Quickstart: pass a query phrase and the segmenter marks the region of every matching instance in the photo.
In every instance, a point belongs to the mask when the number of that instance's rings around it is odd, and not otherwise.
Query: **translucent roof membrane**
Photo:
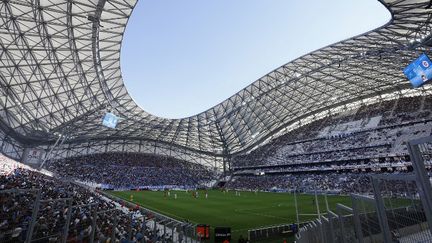
[[[132,0],[89,1],[85,0],[68,1],[46,0],[0,1],[0,45],[2,49],[0,56],[0,73],[1,93],[0,97],[1,129],[21,143],[31,147],[52,144],[62,135],[67,136],[64,146],[82,146],[82,150],[89,152],[88,146],[102,146],[114,141],[125,150],[150,144],[154,146],[153,153],[166,148],[180,150],[191,156],[220,156],[241,152],[257,145],[285,128],[328,110],[363,100],[378,99],[387,94],[403,94],[410,86],[401,70],[422,52],[431,54],[427,45],[430,35],[430,9],[425,9],[429,1],[400,0],[396,1],[386,0],[384,4],[392,14],[392,21],[385,26],[312,52],[277,68],[218,105],[197,115],[181,119],[163,119],[147,113],[137,106],[126,91],[121,74],[119,59],[123,33],[136,2]],[[122,118],[116,129],[110,129],[101,125],[102,116],[108,110]],[[425,88],[419,88],[416,93],[426,92]]]

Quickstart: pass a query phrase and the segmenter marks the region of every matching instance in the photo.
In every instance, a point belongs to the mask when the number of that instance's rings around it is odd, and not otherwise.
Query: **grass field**
[[[133,202],[150,209],[179,220],[187,220],[194,223],[201,224],[208,224],[213,228],[217,226],[226,226],[231,227],[233,242],[237,242],[238,237],[241,235],[246,238],[248,229],[263,227],[272,225],[296,222],[296,214],[293,194],[286,193],[250,192],[241,192],[239,197],[233,190],[225,193],[217,190],[212,190],[208,192],[208,198],[204,198],[205,192],[199,191],[199,198],[193,198],[191,192],[179,191],[172,191],[170,197],[164,197],[164,192],[160,191],[113,191],[109,193],[113,195],[129,201],[133,194]],[[307,195],[301,194],[297,196],[299,212],[301,214],[300,221],[305,221],[316,218],[316,215],[307,215],[310,214],[316,214],[317,210],[313,195]],[[351,205],[349,197],[341,196],[328,196],[328,203],[330,208],[334,209],[336,203],[342,203],[349,206]],[[325,211],[326,206],[324,197],[319,197],[318,201],[321,212]],[[177,199],[174,199],[174,194],[177,194]]]

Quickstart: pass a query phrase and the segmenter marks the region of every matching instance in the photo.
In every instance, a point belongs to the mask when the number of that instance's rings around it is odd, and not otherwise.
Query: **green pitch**
[[[163,191],[113,191],[108,193],[126,200],[131,201],[131,195],[133,195],[133,202],[147,208],[176,219],[181,220],[186,220],[198,224],[209,224],[212,229],[217,226],[226,226],[231,227],[233,242],[237,242],[238,237],[241,235],[246,239],[248,229],[256,228],[279,224],[296,223],[296,216],[295,203],[293,194],[286,193],[248,192],[240,192],[240,196],[236,195],[235,191],[223,192],[216,190],[208,191],[208,197],[206,200],[204,191],[199,191],[199,198],[192,197],[192,193],[183,191],[171,191],[170,197],[165,197]],[[317,209],[314,195],[309,195],[299,194],[297,199],[301,222],[316,218]],[[341,196],[328,196],[328,204],[331,209],[335,208],[336,203],[341,203],[349,206],[351,205],[349,197]],[[324,197],[318,197],[319,210],[325,213],[326,205]],[[174,194],[177,194],[177,199],[174,198]]]

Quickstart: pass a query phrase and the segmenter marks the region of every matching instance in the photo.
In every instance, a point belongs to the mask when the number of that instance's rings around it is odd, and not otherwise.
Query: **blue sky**
[[[302,55],[325,46],[381,26],[389,21],[390,15],[385,8],[376,0],[337,0],[325,1],[299,0],[295,1],[279,0],[139,0],[127,26],[121,49],[121,65],[123,78],[129,92],[135,101],[146,111],[158,116],[168,118],[179,118],[191,116],[206,110],[226,99],[259,78],[276,68]]]

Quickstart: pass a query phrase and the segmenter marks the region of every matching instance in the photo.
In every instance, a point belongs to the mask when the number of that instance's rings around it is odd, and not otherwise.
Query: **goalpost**
[[[296,221],[297,225],[300,225],[300,223],[304,223],[308,221],[302,220],[301,221],[301,216],[316,216],[317,218],[321,218],[322,216],[319,200],[318,193],[315,189],[314,193],[314,197],[313,202],[315,207],[316,213],[303,213],[299,208],[297,193],[297,190],[295,190],[293,194],[294,194],[294,203],[296,215]],[[328,201],[327,194],[323,194],[324,198],[325,207],[326,211],[330,211]]]

